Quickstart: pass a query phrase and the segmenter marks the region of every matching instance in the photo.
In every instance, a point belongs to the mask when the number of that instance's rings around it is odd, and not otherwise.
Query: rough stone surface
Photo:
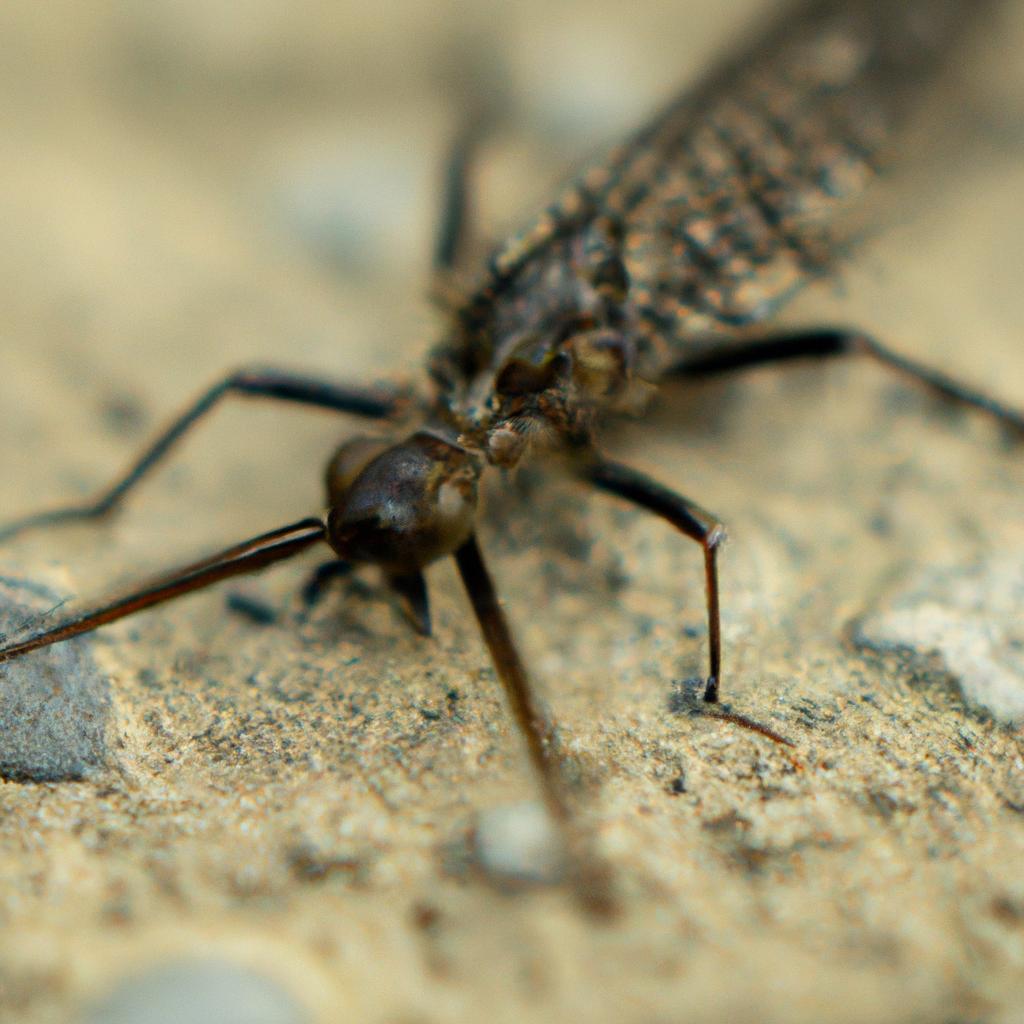
[[[731,537],[722,554],[726,700],[793,738],[793,753],[693,712],[682,681],[702,674],[706,639],[699,550],[659,522],[575,485],[545,464],[489,485],[480,538],[539,690],[556,717],[582,823],[612,870],[622,915],[597,925],[561,886],[505,891],[460,860],[482,815],[538,796],[453,568],[430,568],[434,640],[417,637],[369,571],[338,581],[311,612],[298,597],[315,556],[263,575],[246,592],[276,614],[262,624],[227,607],[225,587],[111,626],[95,647],[111,677],[110,766],[82,782],[0,785],[0,1020],[28,1024],[73,1020],[131,979],[182,960],[236,963],[282,986],[317,1024],[585,1020],[594,1024],[1010,1021],[1024,1003],[1024,753],[1020,727],[996,720],[949,683],[991,658],[1010,679],[1020,614],[1009,573],[1024,551],[1024,457],[979,417],[950,412],[870,364],[763,369],[740,380],[666,389],[658,412],[605,434],[609,449],[722,515]],[[506,114],[476,176],[481,237],[498,237],[582,158],[656,107],[763,6],[760,0],[481,4],[412,0],[374,5],[305,0],[212,1],[89,3],[0,3],[0,438],[0,509],[5,517],[89,492],[114,477],[158,422],[231,367],[279,362],[356,381],[415,372],[437,325],[424,294],[441,154],[459,119],[451,79],[470,57],[509,91]],[[1002,29],[963,57],[962,95],[939,112],[971,111],[949,152],[912,173],[901,203],[833,286],[814,287],[787,314],[794,323],[854,322],[901,350],[1019,405],[1024,399],[1022,43],[1024,7],[1009,0]],[[56,564],[85,598],[320,509],[322,466],[339,440],[365,428],[345,418],[239,400],[218,411],[109,523],[28,536],[0,549],[0,575],[35,580]],[[987,637],[956,667],[914,625],[897,638],[922,650],[867,652],[845,642],[852,624],[924,604],[929,586],[951,633]],[[346,202],[321,183],[345,171]],[[310,236],[322,205],[330,239]]]
[[[109,683],[91,657],[89,639],[81,638],[0,666],[0,778],[15,781],[52,782],[78,780],[96,772],[107,759],[106,728],[110,713]],[[0,633],[10,637],[59,616],[60,598],[46,587],[24,580],[0,576]]]

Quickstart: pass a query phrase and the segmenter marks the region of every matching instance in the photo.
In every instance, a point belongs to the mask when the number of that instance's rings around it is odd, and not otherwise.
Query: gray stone
[[[109,681],[97,668],[91,656],[89,638],[78,638],[0,665],[0,777],[10,780],[43,782],[81,779],[104,764],[107,752],[105,732],[110,710]],[[33,629],[45,621],[43,615],[60,603],[58,597],[42,584],[0,576],[0,632],[12,639]]]
[[[962,571],[925,570],[879,611],[864,619],[858,630],[857,641],[876,650],[908,650],[926,657],[938,658],[944,670],[957,682],[967,701],[982,708],[1001,721],[1012,723],[1024,721],[1024,627],[1019,616],[1024,603],[1024,564],[1019,553],[1001,551],[986,561]]]
[[[229,962],[212,960],[193,960],[166,964],[126,979],[82,1018],[84,1024],[248,1024],[303,1024],[310,1018],[285,989],[272,980],[250,969]]]

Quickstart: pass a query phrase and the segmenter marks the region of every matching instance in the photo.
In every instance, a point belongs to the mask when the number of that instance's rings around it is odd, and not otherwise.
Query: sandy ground
[[[667,390],[655,414],[607,436],[609,448],[721,513],[731,534],[722,564],[728,700],[795,738],[797,763],[765,740],[686,713],[680,681],[701,672],[705,637],[698,552],[664,526],[536,467],[509,488],[496,481],[481,533],[516,629],[572,764],[584,820],[614,871],[623,914],[611,925],[589,920],[560,886],[509,893],[474,866],[469,839],[478,824],[536,792],[452,568],[430,570],[436,638],[416,638],[368,573],[341,585],[307,618],[296,595],[313,558],[109,628],[93,642],[103,766],[76,782],[0,782],[0,1020],[161,1021],[182,991],[194,995],[193,1021],[227,1000],[242,1020],[414,1022],[577,1019],[600,1021],[1018,1021],[1024,997],[1024,757],[1019,717],[1024,685],[1024,463],[989,422],[943,408],[866,364],[761,372],[735,384]],[[482,82],[506,98],[506,116],[479,172],[481,222],[493,237],[544,196],[564,171],[655,106],[757,13],[761,3],[579,4],[457,5],[190,0],[180,4],[3,4],[0,169],[0,505],[4,518],[95,488],[186,398],[236,364],[271,361],[357,380],[414,374],[437,323],[425,297],[439,163],[466,89]],[[1022,244],[1024,233],[1024,16],[1008,4],[1002,26],[963,58],[967,123],[835,287],[815,287],[786,315],[795,322],[851,322],[1020,406],[1024,404]],[[351,425],[323,414],[239,403],[218,413],[114,523],[26,537],[0,551],[0,575],[85,597],[320,509],[320,465]],[[227,607],[229,592],[269,607],[262,625]]]

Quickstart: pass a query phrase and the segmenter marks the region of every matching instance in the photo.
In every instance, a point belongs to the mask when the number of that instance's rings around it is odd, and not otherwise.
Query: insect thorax
[[[620,252],[620,232],[606,220],[598,219],[562,237],[552,237],[508,276],[495,278],[456,313],[450,335],[432,353],[431,372],[438,385],[446,418],[494,463],[507,466],[517,462],[528,445],[547,439],[577,442],[588,437],[594,415],[627,400],[635,361],[635,333],[628,300],[629,280]]]

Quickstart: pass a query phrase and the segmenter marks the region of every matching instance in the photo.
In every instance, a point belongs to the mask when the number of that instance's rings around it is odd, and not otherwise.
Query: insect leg
[[[303,587],[301,592],[302,600],[307,607],[313,607],[319,602],[328,586],[333,580],[349,575],[354,567],[352,563],[342,560],[334,559],[318,566],[313,572]]]
[[[457,565],[485,641],[505,690],[515,719],[527,743],[531,761],[540,778],[548,808],[556,820],[566,820],[569,814],[562,789],[562,782],[556,761],[549,750],[553,741],[553,729],[535,698],[525,667],[517,652],[509,627],[475,536],[471,536],[455,553]]]
[[[114,509],[131,489],[160,461],[197,421],[214,408],[221,399],[228,395],[260,397],[329,409],[374,419],[383,419],[392,415],[403,405],[399,394],[383,390],[344,387],[317,379],[270,369],[246,369],[231,374],[211,387],[161,432],[118,480],[91,501],[62,507],[27,516],[0,527],[0,541],[5,541],[28,529],[74,521],[100,518]]]
[[[431,636],[432,630],[429,601],[425,578],[420,570],[415,570],[409,573],[389,574],[388,583],[393,592],[398,596],[407,618],[419,634],[427,637]]]
[[[0,648],[0,663],[49,645],[69,639],[135,613],[231,577],[255,571],[298,554],[315,543],[325,540],[325,526],[319,519],[308,518],[243,542],[207,558],[154,579],[129,594],[114,599],[55,626]]]
[[[721,639],[717,552],[725,535],[724,528],[717,518],[690,500],[660,484],[644,474],[625,465],[596,456],[581,464],[580,475],[599,489],[624,498],[664,519],[686,536],[700,544],[704,554],[706,601],[709,636],[709,674],[704,693],[704,701],[709,704],[718,704],[721,673]],[[777,742],[791,746],[791,742],[770,728],[742,715],[716,709],[715,716],[755,731]]]
[[[445,290],[445,278],[458,269],[466,254],[466,244],[469,237],[470,192],[469,178],[483,139],[494,121],[494,112],[484,103],[467,115],[458,133],[451,142],[444,166],[440,218],[437,224],[437,235],[434,240],[433,269],[441,279],[437,287],[438,297],[443,297]]]
[[[600,489],[624,498],[665,519],[689,538],[701,544],[704,554],[706,597],[709,637],[709,673],[704,695],[705,702],[714,703],[718,702],[721,667],[721,644],[717,558],[717,550],[725,535],[723,525],[711,514],[690,500],[659,484],[644,474],[619,463],[600,458],[585,463],[583,477]]]
[[[514,643],[509,627],[475,536],[471,535],[455,554],[458,569],[517,724],[526,741],[531,763],[539,779],[547,808],[562,833],[572,864],[577,892],[589,910],[601,914],[613,912],[605,869],[591,856],[573,822],[560,766],[553,750],[554,734],[552,725],[540,707]]]
[[[893,352],[869,336],[854,331],[827,328],[797,331],[723,346],[682,360],[671,369],[670,375],[694,378],[712,376],[756,366],[799,359],[862,354],[916,381],[941,397],[985,413],[1016,432],[1024,435],[1024,414],[933,369]]]
[[[434,246],[433,261],[434,269],[443,273],[455,270],[465,253],[469,207],[469,178],[471,167],[485,129],[485,118],[479,113],[467,119],[450,146],[445,168],[441,214]]]

